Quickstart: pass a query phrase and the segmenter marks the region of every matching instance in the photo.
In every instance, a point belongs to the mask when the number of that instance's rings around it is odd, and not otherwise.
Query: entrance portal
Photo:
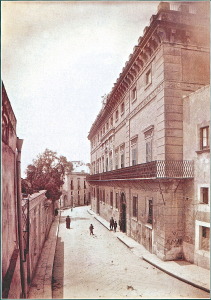
[[[120,220],[119,218],[120,224],[120,229],[122,232],[126,232],[126,201],[125,194],[123,193],[121,193],[120,202]]]

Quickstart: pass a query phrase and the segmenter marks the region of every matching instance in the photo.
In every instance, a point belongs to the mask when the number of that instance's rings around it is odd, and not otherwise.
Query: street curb
[[[134,247],[129,246],[128,244],[119,237],[117,236],[118,239],[126,246],[130,249],[132,250]]]
[[[110,228],[99,219],[98,217],[94,216],[94,218],[102,224],[106,229],[110,231]]]
[[[91,215],[94,215],[94,213],[89,210],[86,211]]]
[[[168,271],[165,269],[152,262],[143,256],[143,260],[144,260],[152,265],[158,269],[159,269],[164,272],[173,277],[177,278],[178,280],[182,281],[199,289],[203,290],[208,293],[210,293],[210,290],[206,288],[195,283],[188,280]]]

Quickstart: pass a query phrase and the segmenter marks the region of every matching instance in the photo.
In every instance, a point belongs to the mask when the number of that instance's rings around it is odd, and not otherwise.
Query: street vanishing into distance
[[[209,298],[209,294],[166,274],[135,255],[120,241],[116,238],[115,233],[108,230],[91,215],[88,211],[89,207],[75,207],[77,208],[63,210],[61,213],[58,237],[54,262],[53,277],[53,298],[58,299],[73,299],[94,298],[98,299],[103,298],[109,299],[122,298],[163,298]],[[70,229],[67,230],[65,220],[68,214],[71,219]],[[94,225],[94,235],[90,235],[89,230],[90,223]]]

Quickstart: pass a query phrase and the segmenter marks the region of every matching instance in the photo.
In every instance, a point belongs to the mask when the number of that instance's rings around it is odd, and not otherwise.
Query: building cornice
[[[129,55],[129,59],[125,64],[117,80],[107,98],[106,104],[97,117],[90,130],[88,137],[90,139],[94,136],[99,127],[106,118],[110,115],[114,108],[125,96],[129,88],[133,85],[140,73],[146,66],[160,45],[166,43],[181,44],[187,46],[192,46],[196,44],[195,37],[192,32],[193,31],[199,35],[201,31],[204,31],[208,24],[208,18],[202,21],[200,17],[194,14],[181,12],[182,11],[175,11],[167,9],[162,9],[162,4],[159,12],[151,17],[150,22],[150,26],[145,27],[143,37],[139,37],[138,44],[133,49],[133,53]]]

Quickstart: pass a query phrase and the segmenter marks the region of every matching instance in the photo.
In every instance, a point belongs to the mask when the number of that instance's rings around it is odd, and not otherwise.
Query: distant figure
[[[66,218],[66,228],[69,229],[70,229],[70,226],[71,220],[69,216],[69,214]]]
[[[113,225],[114,228],[115,233],[116,232],[117,224],[116,219],[114,222],[114,227]]]
[[[91,223],[89,228],[90,232],[90,235],[93,235],[93,230],[94,228],[92,224]]]
[[[122,221],[120,219],[119,222],[120,231],[122,231]]]
[[[55,212],[55,216],[59,215],[58,214],[58,208],[56,208],[54,214]]]
[[[73,211],[73,207],[71,207],[71,211]]]
[[[110,222],[110,230],[113,230],[114,225],[114,221],[113,217],[111,217]]]

